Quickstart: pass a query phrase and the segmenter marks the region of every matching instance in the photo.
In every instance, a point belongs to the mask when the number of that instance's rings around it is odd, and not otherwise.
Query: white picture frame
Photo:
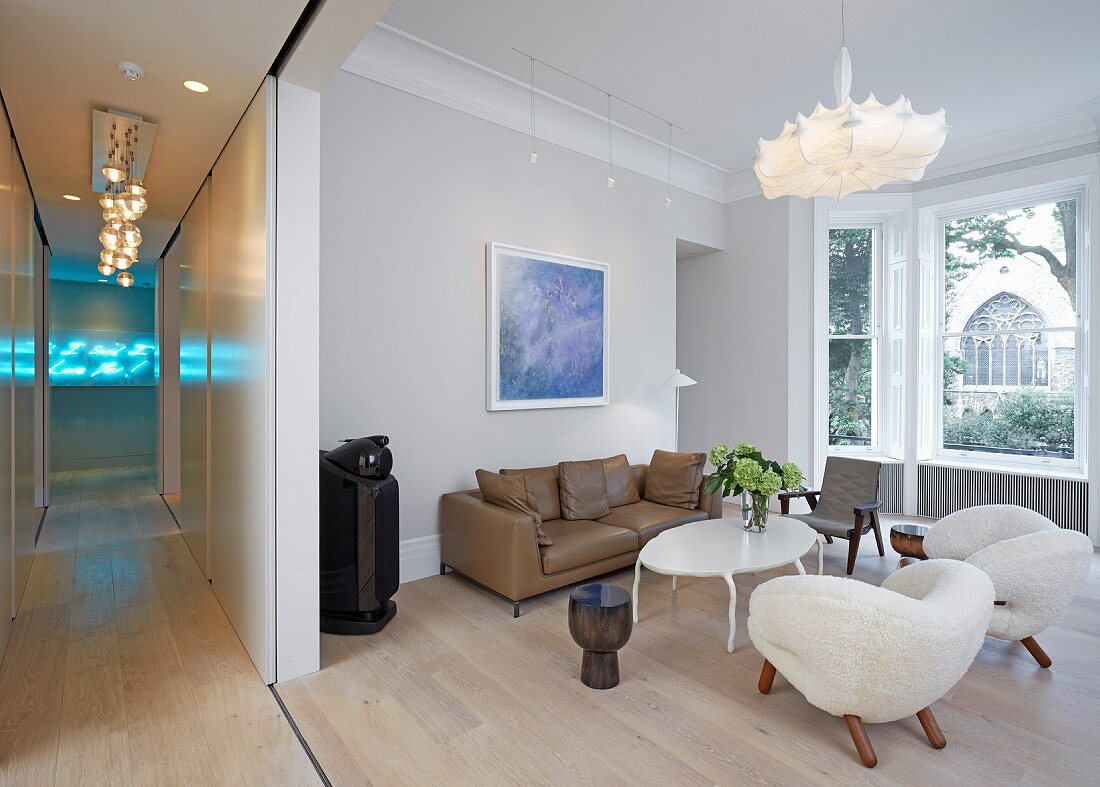
[[[493,411],[604,406],[609,404],[610,363],[610,267],[608,263],[493,242],[486,245],[486,410]],[[570,341],[556,340],[545,325],[532,323],[526,316],[533,298],[542,304],[540,288],[547,288],[547,276],[557,270],[551,266],[562,266],[552,289],[572,288],[570,297],[565,299],[565,312],[558,315],[560,321],[575,321],[568,331]],[[506,361],[503,387],[501,374],[502,276],[506,327],[512,330],[503,342],[512,348],[511,358],[550,357],[549,363]],[[518,323],[522,331],[522,340],[514,334]],[[574,371],[570,374],[560,371],[564,368]]]

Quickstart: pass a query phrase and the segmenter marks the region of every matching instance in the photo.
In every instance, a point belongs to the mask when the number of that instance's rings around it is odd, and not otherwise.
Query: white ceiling
[[[62,267],[98,257],[101,210],[91,189],[91,110],[112,108],[143,116],[159,126],[146,177],[150,207],[141,221],[143,263],[159,255],[304,8],[306,0],[266,0],[262,3],[225,2],[221,0],[98,0],[92,3],[69,0],[6,0],[0,4],[0,84],[52,248]],[[135,83],[122,78],[115,64],[124,59],[143,65],[146,75]],[[181,83],[188,78],[208,83],[211,92],[201,95],[186,90]],[[64,192],[82,197],[82,202],[67,202],[60,197]]]
[[[510,49],[522,49],[684,126],[674,139],[675,146],[733,172],[749,165],[758,137],[774,137],[798,111],[808,114],[818,101],[832,105],[832,67],[840,42],[840,1],[760,0],[756,2],[639,0],[555,0],[397,0],[382,20],[398,29],[513,77],[528,81],[528,60]],[[952,144],[1077,110],[1100,97],[1100,49],[1095,42],[1100,25],[1100,1],[1062,0],[1043,3],[1020,0],[848,0],[847,41],[854,67],[853,96],[860,101],[871,91],[884,101],[904,92],[917,111],[927,113],[944,106],[953,129],[945,153]],[[544,69],[535,77],[537,86],[601,113],[605,97]],[[616,106],[618,120],[661,139],[665,128],[647,116]]]

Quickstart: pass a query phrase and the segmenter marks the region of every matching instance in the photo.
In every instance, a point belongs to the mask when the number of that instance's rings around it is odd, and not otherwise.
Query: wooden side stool
[[[581,682],[592,689],[610,689],[620,682],[617,652],[628,642],[632,631],[631,596],[624,588],[605,583],[591,583],[577,586],[570,594],[568,613],[569,630],[575,643],[582,648]]]

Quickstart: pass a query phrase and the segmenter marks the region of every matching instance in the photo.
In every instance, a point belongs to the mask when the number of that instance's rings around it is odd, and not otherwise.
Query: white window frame
[[[1090,247],[1088,242],[1091,211],[1089,182],[1086,177],[1003,192],[927,208],[934,218],[936,231],[936,256],[935,297],[927,300],[935,305],[935,345],[940,362],[935,371],[935,396],[932,417],[926,420],[935,433],[923,436],[932,444],[932,462],[963,463],[973,466],[986,466],[1021,472],[1049,470],[1079,472],[1086,468],[1088,416],[1087,378],[1089,351],[1087,344],[1087,327],[1089,296]],[[1074,456],[1071,460],[1052,457],[1033,457],[943,448],[943,393],[942,348],[949,333],[946,329],[946,263],[945,231],[947,223],[960,218],[1054,202],[1068,198],[1077,199],[1077,296],[1075,300],[1075,325],[1070,329],[1075,333],[1074,440]],[[1045,334],[1057,332],[1062,326],[1044,330]]]
[[[884,260],[886,255],[888,223],[884,216],[844,211],[830,211],[824,235],[825,248],[823,302],[822,315],[815,332],[821,345],[819,352],[823,361],[815,387],[820,389],[819,397],[823,403],[823,439],[827,455],[883,455],[882,399],[886,384],[884,377],[885,332],[884,328],[885,290]],[[871,405],[871,438],[869,444],[846,446],[830,444],[829,424],[830,420],[828,376],[831,340],[846,339],[870,339],[872,348],[871,363],[872,388]],[[830,291],[829,287],[830,261],[828,252],[829,234],[833,229],[861,229],[872,228],[874,235],[871,269],[871,302],[870,317],[872,330],[860,335],[830,334]]]

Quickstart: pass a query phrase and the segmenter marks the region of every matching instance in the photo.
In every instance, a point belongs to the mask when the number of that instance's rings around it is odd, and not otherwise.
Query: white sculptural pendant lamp
[[[675,437],[674,450],[679,451],[678,437],[680,406],[680,389],[697,384],[697,381],[684,374],[677,368],[671,376],[662,383],[662,387],[669,388],[675,388],[676,403],[675,410]]]
[[[834,78],[837,106],[830,110],[819,103],[808,117],[798,114],[795,123],[786,122],[780,135],[771,141],[760,138],[752,166],[767,199],[789,196],[808,198],[824,196],[840,199],[852,192],[877,189],[885,184],[896,181],[918,181],[943,146],[949,129],[943,108],[932,114],[924,115],[914,112],[909,100],[902,95],[890,106],[879,103],[872,92],[864,103],[856,104],[850,97],[852,67],[847,48],[842,46],[835,65]]]

